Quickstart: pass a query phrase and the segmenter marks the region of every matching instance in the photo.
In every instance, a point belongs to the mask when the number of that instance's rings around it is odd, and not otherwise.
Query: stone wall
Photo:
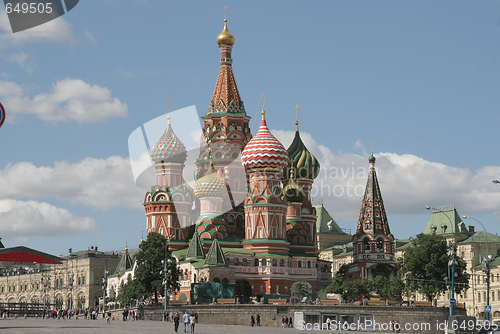
[[[443,307],[410,307],[388,306],[363,306],[353,305],[331,306],[301,305],[286,305],[282,306],[274,305],[187,305],[183,306],[168,306],[168,312],[178,312],[181,317],[186,309],[189,313],[198,313],[200,323],[238,325],[250,325],[250,316],[260,314],[261,318],[261,325],[274,327],[281,324],[281,316],[295,317],[295,312],[306,312],[327,314],[352,315],[373,315],[374,322],[387,326],[394,321],[398,321],[402,327],[401,333],[426,333],[431,334],[444,333],[444,326],[441,330],[437,328],[437,324],[444,324],[448,319],[450,309]],[[147,307],[143,308],[144,320],[152,320],[157,321],[161,320],[163,313],[163,307]],[[120,319],[122,310],[115,310],[115,319]],[[465,310],[460,309],[455,309],[455,314],[465,315]],[[383,332],[390,332],[393,330],[381,328]],[[430,329],[422,327],[429,323]],[[406,328],[403,326],[411,326]]]

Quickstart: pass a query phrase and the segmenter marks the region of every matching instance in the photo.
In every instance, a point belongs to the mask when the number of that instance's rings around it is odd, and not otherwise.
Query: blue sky
[[[422,232],[429,215],[424,206],[456,204],[460,214],[473,216],[483,222],[491,233],[499,233],[500,187],[490,181],[500,177],[498,135],[500,128],[500,2],[496,1],[314,1],[262,2],[190,2],[111,0],[81,1],[71,12],[45,25],[12,35],[4,11],[0,15],[0,100],[7,109],[8,120],[0,130],[0,236],[8,247],[21,244],[56,254],[93,245],[109,250],[137,244],[145,227],[141,189],[135,187],[128,161],[128,136],[140,125],[166,113],[166,100],[172,99],[172,110],[194,105],[201,116],[207,109],[219,70],[219,50],[215,40],[223,27],[224,6],[228,6],[228,28],[236,39],[233,51],[235,77],[255,135],[260,111],[260,95],[265,92],[268,125],[286,147],[292,139],[295,117],[294,104],[300,104],[300,126],[306,144],[329,172],[323,183],[346,191],[348,183],[364,186],[366,179],[361,175],[351,178],[348,168],[366,168],[370,142],[378,159],[379,179],[392,231],[399,239]],[[323,194],[317,194],[341,227],[354,229],[361,201],[359,196]],[[343,169],[345,177],[332,177],[333,168]]]

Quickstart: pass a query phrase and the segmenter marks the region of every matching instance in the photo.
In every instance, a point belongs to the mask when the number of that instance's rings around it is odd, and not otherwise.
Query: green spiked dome
[[[187,152],[185,146],[181,141],[175,134],[170,124],[170,119],[165,131],[158,141],[154,146],[151,152],[152,159],[155,164],[164,163],[184,163],[187,158]]]
[[[227,189],[225,180],[218,176],[214,168],[213,163],[210,157],[210,165],[206,175],[196,181],[194,188],[194,193],[198,198],[207,197],[219,197],[221,198],[225,196]]]
[[[293,179],[294,177],[294,172],[292,168],[291,172],[291,176],[288,183],[287,184],[283,189],[283,195],[287,198],[288,202],[297,203],[301,203],[305,200],[306,196],[306,195],[303,189],[298,185],[297,185]]]
[[[290,167],[295,165],[296,171],[296,177],[298,178],[315,179],[319,175],[320,169],[320,165],[318,161],[308,150],[305,146],[300,136],[297,125],[297,128],[293,142],[287,150],[289,157],[289,163],[288,167],[284,169],[284,179],[288,179],[290,174]]]

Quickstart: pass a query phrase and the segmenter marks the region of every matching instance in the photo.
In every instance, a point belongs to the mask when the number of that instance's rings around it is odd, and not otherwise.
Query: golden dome
[[[224,45],[228,45],[232,46],[234,44],[235,40],[234,36],[228,31],[227,26],[227,21],[225,18],[224,23],[225,21],[223,31],[218,35],[217,40],[217,44],[220,46]]]

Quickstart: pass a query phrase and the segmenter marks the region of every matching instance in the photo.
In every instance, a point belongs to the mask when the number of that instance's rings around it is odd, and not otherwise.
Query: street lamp
[[[109,276],[109,271],[105,270],[104,271],[104,276],[102,279],[103,298],[103,306],[102,311],[105,312],[106,301],[106,297],[107,279],[108,274]]]
[[[450,306],[450,315],[453,316],[454,314],[454,303],[453,305],[452,301],[454,298],[454,288],[455,268],[456,264],[457,266],[457,261],[455,260],[455,256],[456,254],[454,249],[455,245],[453,243],[453,248],[448,251],[448,255],[450,258],[450,260],[448,264],[448,268],[449,270],[451,266],[451,283]],[[443,213],[446,218],[450,221],[450,227],[452,228],[452,232],[455,233],[454,229],[454,225],[451,220],[449,216],[445,214],[445,212],[438,208],[433,206],[434,207],[426,206],[427,211],[428,210],[432,209],[433,211],[434,212]]]
[[[490,294],[489,296],[490,286],[490,262],[492,262],[495,260],[495,256],[490,254],[487,253],[489,253],[488,242],[488,235],[486,230],[483,224],[475,218],[467,216],[463,216],[464,219],[470,219],[474,220],[480,224],[483,228],[485,233],[486,245],[486,253],[488,254],[484,261],[484,266],[482,269],[486,274],[487,291],[487,295],[486,306],[488,307],[490,304],[489,300]],[[486,319],[489,323],[490,317],[490,313],[492,312],[486,312]],[[492,181],[495,183],[500,182],[500,181],[496,180]]]
[[[171,276],[172,272],[170,269],[170,265],[172,264],[172,259],[169,258],[168,253],[168,238],[167,241],[165,245],[165,259],[160,261],[163,265],[163,282],[165,290],[165,295],[163,298],[163,303],[164,311],[167,312],[168,299],[170,296],[167,297],[168,283],[170,279],[170,274]]]

